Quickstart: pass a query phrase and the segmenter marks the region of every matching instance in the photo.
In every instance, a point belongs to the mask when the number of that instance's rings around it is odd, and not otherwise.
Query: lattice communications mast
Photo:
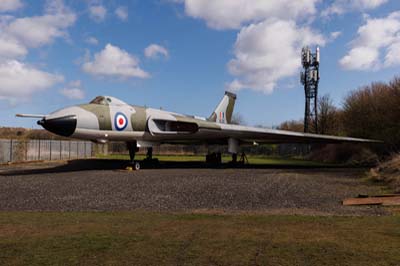
[[[304,132],[309,133],[318,133],[318,87],[320,76],[319,70],[320,56],[320,51],[319,47],[316,48],[316,52],[312,53],[309,47],[305,46],[302,50],[302,62],[303,70],[301,73],[301,82],[304,86],[305,96],[305,104],[304,127]]]

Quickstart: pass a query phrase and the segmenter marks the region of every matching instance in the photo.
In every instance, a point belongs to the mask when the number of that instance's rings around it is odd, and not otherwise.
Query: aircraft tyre
[[[140,170],[140,166],[141,167],[139,162],[137,161],[135,161],[133,165],[134,170],[137,170],[135,171]]]

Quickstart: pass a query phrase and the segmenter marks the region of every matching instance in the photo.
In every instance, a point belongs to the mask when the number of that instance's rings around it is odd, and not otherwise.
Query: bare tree
[[[337,108],[334,106],[333,101],[328,93],[325,95],[319,98],[318,105],[318,133],[321,134],[327,134],[338,135],[340,130],[339,112]]]
[[[396,149],[400,149],[400,78],[394,78],[389,84],[381,83],[373,83],[350,93],[345,99],[343,109],[343,124],[347,134],[351,136],[378,139],[382,140],[392,148]]]
[[[292,131],[299,132],[303,132],[304,130],[304,121],[300,120],[289,120],[291,121],[286,121],[280,124],[278,128],[278,129]]]

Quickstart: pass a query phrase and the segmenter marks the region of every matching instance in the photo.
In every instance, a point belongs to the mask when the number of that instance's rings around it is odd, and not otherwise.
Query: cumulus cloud
[[[1,0],[0,3],[0,12],[13,11],[14,11],[22,7],[23,5],[21,1],[19,0]]]
[[[7,36],[6,34],[0,34],[0,58],[5,59],[10,59],[24,57],[28,52],[27,48],[16,39],[11,36]]]
[[[298,74],[299,69],[301,65],[299,58],[301,49],[304,45],[324,45],[326,41],[322,35],[314,31],[308,27],[298,27],[294,21],[280,20],[274,20],[272,21],[266,21],[244,27],[239,33],[234,48],[235,58],[228,63],[228,68],[230,73],[237,77],[228,87],[232,90],[237,90],[245,88],[249,88],[267,93],[271,93],[276,86],[278,80]]]
[[[130,78],[134,77],[141,78],[147,78],[151,76],[139,67],[139,60],[134,56],[116,46],[110,45],[112,44],[107,44],[103,50],[95,54],[93,61],[89,61],[85,62],[82,66],[83,71],[90,74],[97,76],[104,76],[124,78]]]
[[[349,70],[375,70],[396,65],[400,65],[400,58],[398,54],[400,45],[400,12],[394,12],[383,18],[367,18],[365,23],[358,29],[356,38],[351,43],[351,49],[339,62],[342,68]]]
[[[60,90],[60,93],[66,97],[66,98],[76,100],[81,100],[85,98],[85,94],[82,88],[81,82],[80,80],[76,80],[71,82],[64,88]]]
[[[311,15],[316,13],[316,4],[320,0],[267,0],[251,0],[253,1],[245,0],[220,0],[216,1],[202,0],[184,0],[185,9],[185,13],[189,16],[196,18],[204,19],[209,27],[216,29],[239,29],[246,23],[254,23],[262,21],[269,18],[284,19],[296,19],[304,16]]]
[[[118,18],[123,21],[126,21],[128,18],[128,9],[126,7],[120,6],[115,9],[115,13]]]
[[[164,47],[157,44],[152,44],[145,48],[144,53],[146,57],[151,58],[158,58],[159,56],[163,56],[168,57],[169,55],[169,54],[168,50]]]
[[[86,38],[85,42],[92,45],[97,45],[99,42],[96,38],[91,36],[91,37]]]
[[[45,90],[58,83],[63,81],[63,76],[49,73],[20,62],[16,60],[10,60],[0,64],[0,98],[15,102],[29,99],[30,96],[37,92]]]
[[[107,13],[107,9],[102,5],[90,5],[89,8],[89,14],[92,19],[96,22],[100,22],[105,20]]]
[[[40,16],[17,18],[10,16],[0,16],[0,98],[14,103],[28,99],[32,95],[38,92],[48,89],[58,83],[63,81],[63,76],[46,72],[30,65],[21,62],[20,59],[27,55],[30,48],[35,48],[49,44],[59,37],[67,37],[66,29],[74,23],[76,19],[76,15],[64,5],[62,0],[55,0],[46,2],[44,14]],[[0,11],[18,9],[21,5],[20,1],[12,1],[6,0],[0,2]]]
[[[41,16],[37,16],[20,18],[8,17],[0,22],[0,58],[16,58],[25,56],[28,52],[28,48],[36,48],[53,42],[55,38],[68,36],[67,35],[66,29],[75,23],[76,17],[75,13],[65,7],[62,1],[53,1],[46,4],[45,14]]]
[[[226,29],[240,29],[234,47],[234,58],[229,61],[227,65],[229,72],[235,78],[228,85],[230,90],[238,90],[246,88],[264,92],[271,93],[279,81],[298,74],[300,66],[300,53],[303,45],[323,45],[339,36],[339,33],[335,33],[331,36],[325,37],[306,24],[317,14],[316,4],[321,0],[267,0],[237,0],[233,1],[229,0],[210,1],[206,0],[183,0],[178,2],[184,4],[186,15],[204,20],[210,28],[221,30]]]
[[[25,45],[29,47],[38,47],[47,44],[51,43],[54,39],[58,37],[62,37],[66,36],[66,32],[64,30],[75,22],[76,16],[72,13],[57,13],[53,14],[47,14],[43,16],[30,17],[17,19],[9,24],[6,30],[6,32],[13,36],[20,41]]]
[[[387,0],[335,0],[329,7],[322,12],[322,16],[327,16],[337,14],[341,14],[352,11],[364,11],[373,9],[379,7],[389,1]]]

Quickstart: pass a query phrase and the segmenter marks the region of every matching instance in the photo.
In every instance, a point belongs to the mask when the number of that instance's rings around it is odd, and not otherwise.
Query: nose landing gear
[[[134,142],[128,142],[127,145],[129,152],[131,169],[136,170],[140,170],[140,166],[141,167],[139,162],[134,160],[136,152],[140,149],[137,147],[137,143],[136,141]]]

